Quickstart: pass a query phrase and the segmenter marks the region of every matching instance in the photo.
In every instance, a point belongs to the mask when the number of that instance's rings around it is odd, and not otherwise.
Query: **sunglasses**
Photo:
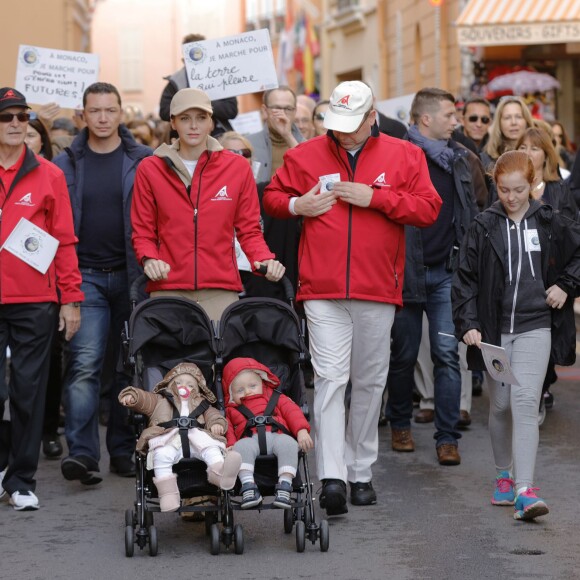
[[[11,123],[15,117],[20,123],[28,122],[30,118],[30,114],[25,112],[20,112],[18,113],[0,113],[0,123]]]
[[[470,123],[476,123],[480,119],[482,123],[486,125],[490,123],[491,119],[490,117],[486,116],[482,116],[480,117],[476,115],[471,115],[467,118]]]
[[[240,155],[247,159],[251,158],[252,154],[252,153],[250,149],[245,148],[243,149],[229,149],[229,151],[235,154]]]
[[[314,119],[316,120],[323,121],[325,118],[325,113],[317,113],[314,115]]]

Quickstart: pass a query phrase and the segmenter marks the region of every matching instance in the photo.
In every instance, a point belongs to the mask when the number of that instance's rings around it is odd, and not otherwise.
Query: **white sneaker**
[[[0,500],[1,500],[5,499],[6,493],[2,486],[3,480],[7,471],[7,467],[2,471],[0,471]]]
[[[26,491],[22,492],[16,491],[11,495],[10,504],[18,511],[28,511],[35,510],[39,508],[39,501],[37,497],[34,493],[30,491]]]

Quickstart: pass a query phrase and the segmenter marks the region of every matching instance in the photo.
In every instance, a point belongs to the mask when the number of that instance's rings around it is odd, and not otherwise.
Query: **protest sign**
[[[375,106],[380,112],[388,117],[398,120],[408,126],[410,123],[410,113],[411,105],[415,95],[415,93],[404,95],[404,96],[378,101]]]
[[[214,100],[278,88],[278,83],[268,29],[262,29],[228,37],[185,44],[182,47],[189,86],[203,90]]]
[[[253,111],[246,113],[239,113],[235,118],[230,120],[230,124],[235,131],[243,135],[247,135],[259,132],[263,129],[263,126],[260,111]]]
[[[54,102],[64,108],[82,109],[82,97],[85,89],[91,84],[98,80],[99,64],[99,56],[94,54],[59,50],[24,45],[20,45],[19,49],[16,76],[15,88],[25,95],[28,103],[41,105]]]

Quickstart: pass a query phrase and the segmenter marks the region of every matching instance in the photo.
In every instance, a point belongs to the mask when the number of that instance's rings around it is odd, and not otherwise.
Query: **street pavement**
[[[0,578],[34,580],[112,580],[124,578],[167,580],[191,578],[266,579],[400,580],[566,579],[580,578],[579,501],[579,423],[580,370],[578,366],[560,370],[560,380],[554,388],[555,404],[542,427],[536,472],[540,495],[548,501],[551,513],[532,524],[512,520],[513,508],[490,506],[494,472],[487,425],[488,394],[473,400],[473,425],[464,432],[460,445],[462,464],[456,467],[440,467],[436,461],[432,424],[412,426],[417,446],[416,453],[397,454],[390,449],[390,428],[380,428],[380,457],[374,469],[374,484],[378,494],[378,504],[370,507],[350,507],[347,516],[330,518],[330,550],[324,554],[307,540],[305,553],[296,553],[294,534],[284,535],[281,511],[235,512],[235,521],[244,527],[245,551],[242,556],[223,550],[219,556],[211,556],[203,523],[184,522],[175,514],[158,514],[155,519],[159,540],[159,555],[153,558],[136,546],[134,558],[126,558],[124,551],[124,510],[133,506],[134,481],[108,473],[108,456],[103,449],[103,483],[92,488],[62,479],[59,461],[40,460],[37,491],[42,506],[38,512],[16,512],[6,503],[0,504]]]

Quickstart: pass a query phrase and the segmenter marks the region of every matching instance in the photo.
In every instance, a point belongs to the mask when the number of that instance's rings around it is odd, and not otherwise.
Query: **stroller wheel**
[[[127,557],[132,557],[134,553],[134,530],[132,526],[128,525],[125,528],[125,552]]]
[[[214,523],[211,525],[210,532],[210,553],[213,555],[218,555],[220,552],[220,531],[218,525]]]
[[[235,554],[239,555],[243,554],[244,548],[243,527],[239,524],[234,525],[234,548]]]
[[[296,546],[297,552],[302,553],[305,549],[305,526],[304,522],[300,520],[296,522]]]
[[[153,526],[154,522],[153,512],[149,511],[144,511],[144,524],[146,528]]]
[[[149,555],[154,558],[158,552],[158,546],[157,531],[155,526],[151,525],[148,530],[149,536]]]
[[[289,535],[292,531],[294,524],[294,510],[292,509],[284,509],[284,532]]]
[[[211,526],[215,523],[217,522],[217,513],[212,511],[207,511],[204,513],[205,531],[206,535],[210,537],[211,531]]]
[[[128,526],[134,527],[135,525],[134,513],[132,509],[127,509],[125,512],[125,525]]]
[[[320,552],[324,552],[328,551],[329,547],[329,526],[327,520],[323,519],[320,523],[319,529],[320,537]]]

